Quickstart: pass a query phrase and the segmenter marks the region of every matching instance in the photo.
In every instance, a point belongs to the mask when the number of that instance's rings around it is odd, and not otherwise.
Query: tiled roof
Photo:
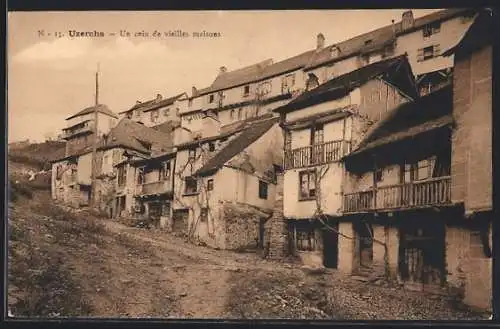
[[[367,133],[356,150],[351,153],[349,157],[383,145],[404,139],[451,124],[453,122],[452,109],[453,105],[452,96],[452,86],[449,84],[444,87],[415,101],[402,104],[397,108],[390,112],[371,129]]]
[[[170,120],[161,124],[150,127],[161,132],[169,134],[171,133],[177,128],[181,126],[181,124],[179,120]]]
[[[332,79],[314,89],[304,92],[291,102],[276,109],[273,111],[280,112],[287,112],[299,109],[326,101],[343,97],[356,88],[377,77],[382,76],[400,89],[404,93],[413,98],[417,97],[416,88],[414,83],[410,65],[406,55],[402,55],[397,57],[391,58],[370,64],[345,74]]]
[[[173,142],[171,134],[167,134],[155,129],[145,126],[144,125],[128,119],[124,117],[110,132],[106,138],[107,139],[100,141],[99,148],[103,148],[122,147],[138,151],[144,153],[150,153],[145,144],[151,144],[153,149],[167,151],[171,149],[173,145]]]
[[[457,8],[441,10],[415,19],[413,28],[403,31],[401,21],[383,27],[354,37],[350,39],[328,46],[317,52],[313,55],[309,63],[306,65],[305,69],[312,69],[316,67],[327,63],[331,63],[360,53],[379,49],[393,40],[395,36],[402,35],[423,27],[425,25],[434,22],[445,20],[464,13],[471,9]],[[331,55],[331,49],[336,46],[339,50],[338,55],[335,59]],[[365,42],[372,40],[368,44]]]
[[[102,104],[97,104],[99,105],[89,107],[84,109],[81,111],[65,119],[69,120],[73,118],[94,112],[96,107],[97,107],[97,112],[105,114],[115,118],[118,118],[117,114],[116,114],[109,109],[106,105]]]
[[[261,116],[257,117],[248,118],[248,119],[231,124],[222,126],[218,135],[203,138],[187,142],[177,145],[177,149],[184,149],[188,147],[215,140],[228,137],[238,133],[254,124],[275,117],[271,114],[266,114]]]
[[[185,92],[175,95],[175,96],[164,99],[156,99],[150,100],[136,104],[131,108],[127,110],[118,113],[120,113],[120,114],[129,112],[135,110],[139,109],[143,112],[145,112],[150,111],[155,109],[173,104],[176,100],[180,99],[183,96],[187,96]]]
[[[274,118],[260,122],[255,123],[243,131],[226,145],[226,146],[211,158],[194,174],[196,175],[205,175],[221,168],[225,163],[244,150],[268,131],[272,126],[278,122],[278,118]]]
[[[202,95],[233,87],[241,85],[255,81],[259,79],[262,74],[262,70],[266,67],[272,64],[272,59],[267,59],[267,60],[239,69],[219,74],[210,87],[199,90],[197,94]]]
[[[315,51],[311,50],[295,56],[276,63],[270,65],[264,68],[260,77],[259,76],[259,80],[267,79],[277,75],[296,70],[301,68],[305,66]]]
[[[493,40],[493,31],[495,31],[494,23],[491,11],[484,8],[478,15],[461,40],[453,47],[443,52],[442,56],[449,56],[455,53],[460,54],[468,54],[488,44],[492,44]]]

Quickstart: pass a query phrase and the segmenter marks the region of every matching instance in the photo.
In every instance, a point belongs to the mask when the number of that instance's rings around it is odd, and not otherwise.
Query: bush
[[[9,190],[8,188],[10,201],[16,201],[20,198],[18,197],[23,197],[31,199],[33,196],[33,194],[30,188],[25,184],[21,183],[17,183],[14,181],[10,179],[9,182]]]

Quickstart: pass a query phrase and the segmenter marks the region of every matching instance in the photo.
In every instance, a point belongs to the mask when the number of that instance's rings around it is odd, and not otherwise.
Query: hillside
[[[64,156],[65,150],[65,142],[55,141],[47,141],[42,143],[35,143],[9,144],[8,149],[8,159],[12,162],[32,167],[38,170],[50,170],[50,161],[57,158]]]

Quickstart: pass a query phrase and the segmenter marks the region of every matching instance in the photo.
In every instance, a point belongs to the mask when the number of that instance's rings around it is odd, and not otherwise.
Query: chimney
[[[162,99],[162,95],[158,93],[156,97],[157,102],[158,101]]]
[[[225,66],[221,66],[219,69],[219,74],[222,74],[227,72],[227,68]]]
[[[392,25],[392,30],[393,38],[397,37],[396,36],[396,30],[395,21],[396,20],[392,19],[392,23],[391,27]]]
[[[319,50],[323,48],[325,43],[325,38],[323,34],[321,33],[320,32],[317,36],[317,42],[316,49]]]
[[[138,100],[136,101],[136,105],[143,103],[142,102]]]
[[[403,12],[402,17],[402,30],[404,31],[413,27],[414,25],[414,21],[413,12],[410,10]]]
[[[192,95],[190,96],[194,97],[198,96],[198,91],[196,87],[194,86],[192,86]]]

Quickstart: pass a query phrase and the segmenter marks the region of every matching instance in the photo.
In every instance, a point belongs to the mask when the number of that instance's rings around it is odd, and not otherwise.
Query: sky
[[[8,142],[28,139],[41,142],[48,137],[55,137],[65,125],[65,118],[95,103],[95,72],[99,64],[100,77],[99,101],[117,113],[130,108],[137,100],[144,101],[154,98],[158,94],[168,97],[183,92],[191,93],[192,85],[199,89],[209,86],[215,78],[220,66],[226,66],[229,71],[271,58],[276,62],[315,48],[317,33],[324,33],[326,45],[333,44],[391,23],[392,18],[398,22],[404,9],[383,10],[217,11],[111,12],[9,12],[8,17],[7,65],[8,111]],[[103,32],[105,37],[69,37],[69,30],[83,32]],[[190,37],[153,36],[153,31],[178,33],[182,31],[189,33]],[[416,18],[431,13],[437,9],[417,9],[412,11]],[[220,35],[215,37],[192,37],[193,32],[204,32]],[[141,32],[150,33],[146,38]]]

